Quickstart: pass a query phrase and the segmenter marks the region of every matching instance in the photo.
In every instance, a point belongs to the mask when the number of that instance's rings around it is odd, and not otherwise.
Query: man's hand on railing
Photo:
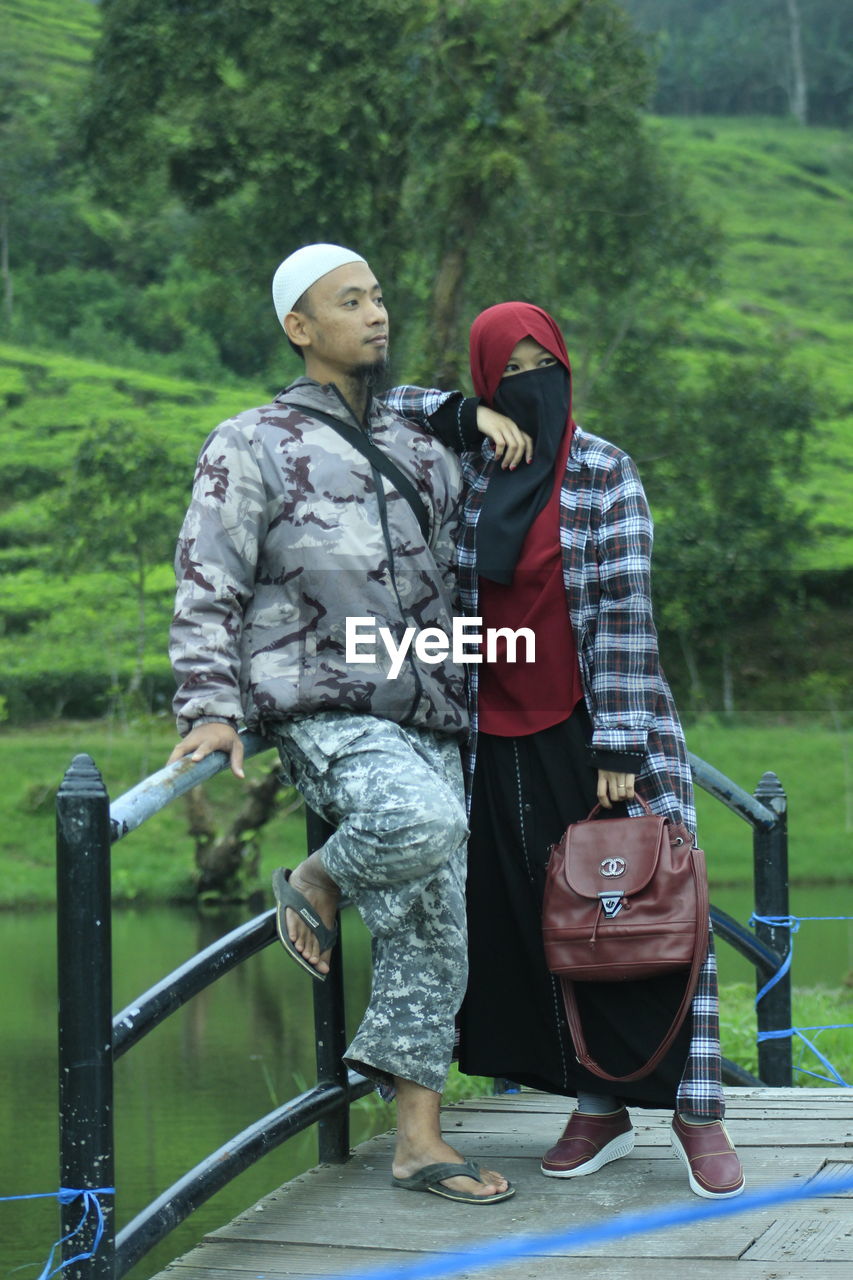
[[[197,762],[216,751],[224,751],[229,757],[231,770],[236,778],[244,778],[243,764],[244,752],[243,744],[236,730],[232,725],[222,722],[207,722],[196,727],[174,748],[167,763],[172,763],[190,755],[192,761]]]

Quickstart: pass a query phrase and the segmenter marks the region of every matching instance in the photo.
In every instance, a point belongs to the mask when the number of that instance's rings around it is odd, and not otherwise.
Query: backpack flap
[[[580,822],[568,828],[563,866],[565,881],[572,892],[582,898],[595,900],[601,903],[604,916],[610,918],[617,913],[623,901],[642,891],[654,876],[667,838],[666,819],[657,815],[642,817]]]

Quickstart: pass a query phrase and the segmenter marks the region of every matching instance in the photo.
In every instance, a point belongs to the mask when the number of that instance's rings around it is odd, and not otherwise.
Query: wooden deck
[[[281,1187],[159,1274],[158,1280],[277,1280],[339,1275],[407,1263],[521,1233],[560,1232],[622,1214],[650,1212],[678,1203],[702,1203],[689,1192],[683,1167],[669,1149],[667,1112],[634,1110],[636,1145],[631,1155],[584,1179],[548,1180],[539,1173],[539,1156],[558,1137],[566,1110],[565,1100],[526,1092],[462,1103],[443,1112],[443,1132],[463,1153],[501,1170],[518,1186],[515,1198],[490,1207],[476,1208],[394,1189],[388,1184],[393,1135],[385,1134],[361,1145],[347,1166],[319,1166]],[[584,1280],[849,1280],[853,1277],[853,1196],[828,1195],[713,1221],[695,1223],[615,1241],[576,1252],[558,1251],[458,1275],[509,1280],[560,1280],[576,1275]],[[744,1163],[748,1190],[853,1172],[853,1093],[843,1089],[729,1089],[727,1125]]]

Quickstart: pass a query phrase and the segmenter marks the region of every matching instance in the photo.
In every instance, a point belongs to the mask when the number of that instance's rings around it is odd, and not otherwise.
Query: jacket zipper
[[[371,464],[371,472],[375,488],[381,526],[389,562],[389,572],[404,632],[407,625],[407,618],[398,587],[396,575],[394,554],[387,514],[387,506],[381,474]],[[420,675],[414,660],[413,647],[410,646],[406,656],[406,660],[411,670],[415,686],[415,693],[406,718],[412,718],[423,695],[423,687]],[[373,440],[368,422],[359,423],[351,409],[335,385],[331,384],[332,388],[351,419],[369,440]]]

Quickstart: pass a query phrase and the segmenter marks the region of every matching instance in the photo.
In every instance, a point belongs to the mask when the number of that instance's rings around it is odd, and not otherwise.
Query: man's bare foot
[[[339,888],[326,872],[317,854],[313,854],[290,873],[289,884],[304,896],[329,930],[334,927],[340,896]],[[318,939],[307,924],[288,906],[285,917],[288,934],[295,947],[305,959],[321,973],[328,973],[330,951],[320,952]]]
[[[393,1177],[408,1178],[430,1164],[449,1163],[465,1164],[464,1157],[441,1138],[426,1146],[417,1148],[406,1142],[399,1134],[392,1166]],[[493,1196],[507,1190],[509,1183],[502,1175],[490,1170],[480,1169],[480,1182],[468,1176],[452,1177],[441,1179],[442,1184],[450,1189],[480,1198]]]

